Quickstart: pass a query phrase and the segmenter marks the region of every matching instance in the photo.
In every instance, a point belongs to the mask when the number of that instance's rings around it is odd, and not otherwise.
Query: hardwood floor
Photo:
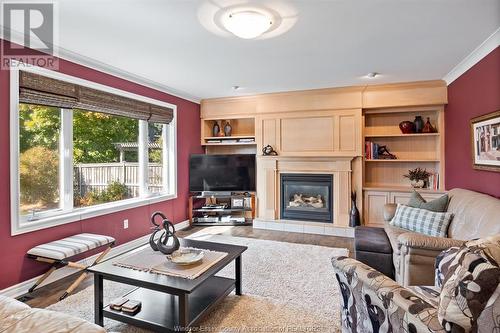
[[[250,226],[237,226],[239,227],[212,229],[215,227],[194,227],[190,229],[178,231],[178,236],[185,237],[195,233],[204,231],[221,235],[244,237],[294,243],[317,245],[329,247],[347,248],[352,255],[353,251],[353,239],[349,238],[330,236],[306,234],[277,231],[258,229],[254,229]],[[78,273],[35,290],[32,294],[20,297],[21,300],[33,307],[44,308],[59,301],[59,297],[74,280]],[[93,276],[89,275],[80,285],[75,292],[82,290],[93,284]]]

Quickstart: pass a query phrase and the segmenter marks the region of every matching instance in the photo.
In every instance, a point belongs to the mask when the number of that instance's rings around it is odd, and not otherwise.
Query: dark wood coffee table
[[[154,331],[169,332],[181,332],[193,327],[212,309],[234,289],[237,296],[242,294],[241,279],[241,255],[248,247],[225,244],[184,239],[180,239],[182,247],[192,247],[229,253],[228,255],[200,276],[193,280],[138,271],[113,265],[117,257],[89,268],[88,271],[94,273],[94,291],[95,323],[102,326],[104,317],[127,323],[135,326]],[[124,296],[130,299],[142,301],[142,307],[139,313],[132,315],[110,309],[109,305],[103,305],[103,283],[104,279],[135,286],[136,288]],[[235,279],[214,276],[229,263],[235,260]]]

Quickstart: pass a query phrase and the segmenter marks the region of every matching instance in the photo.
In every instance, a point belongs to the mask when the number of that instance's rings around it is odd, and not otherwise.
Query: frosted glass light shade
[[[222,19],[222,25],[229,31],[238,37],[245,39],[252,39],[258,37],[270,29],[273,23],[271,17],[256,11],[239,11],[241,12],[227,13]]]

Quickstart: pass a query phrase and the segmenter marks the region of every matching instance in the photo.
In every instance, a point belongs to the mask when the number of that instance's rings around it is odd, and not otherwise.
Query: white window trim
[[[103,215],[177,198],[177,106],[172,104],[132,93],[61,73],[34,66],[23,66],[21,70],[107,92],[152,104],[172,109],[174,117],[170,125],[164,125],[162,133],[163,137],[163,152],[167,152],[163,160],[164,165],[163,174],[166,185],[163,193],[148,194],[143,192],[139,197],[87,207],[78,208],[69,210],[63,209],[72,201],[73,191],[62,186],[61,200],[62,208],[50,214],[42,215],[40,219],[28,222],[23,222],[19,215],[20,186],[19,173],[19,66],[11,66],[10,73],[10,189],[11,211],[11,236],[17,235]],[[62,152],[69,149],[68,145],[63,146],[62,141],[70,139],[72,148],[72,135],[65,130],[61,135],[60,141],[61,149],[61,168],[72,166],[72,152]],[[147,147],[147,136],[143,135],[139,138],[146,143],[138,146]],[[69,183],[63,179],[65,173],[60,173],[62,185]],[[142,176],[146,184],[148,175],[146,170]],[[147,122],[139,121],[141,126],[146,126],[147,133]],[[147,162],[147,148],[143,154]],[[61,120],[63,127],[65,122],[64,116]]]

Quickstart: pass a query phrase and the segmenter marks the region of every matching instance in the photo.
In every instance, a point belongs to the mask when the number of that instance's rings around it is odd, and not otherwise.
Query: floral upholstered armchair
[[[500,234],[481,240],[467,242],[464,246],[451,248],[441,253],[436,260],[436,285],[431,287],[403,287],[381,273],[354,259],[343,257],[334,257],[332,261],[342,296],[341,303],[342,332],[361,333],[379,332],[396,333],[437,332],[441,333],[450,332],[500,332]]]

